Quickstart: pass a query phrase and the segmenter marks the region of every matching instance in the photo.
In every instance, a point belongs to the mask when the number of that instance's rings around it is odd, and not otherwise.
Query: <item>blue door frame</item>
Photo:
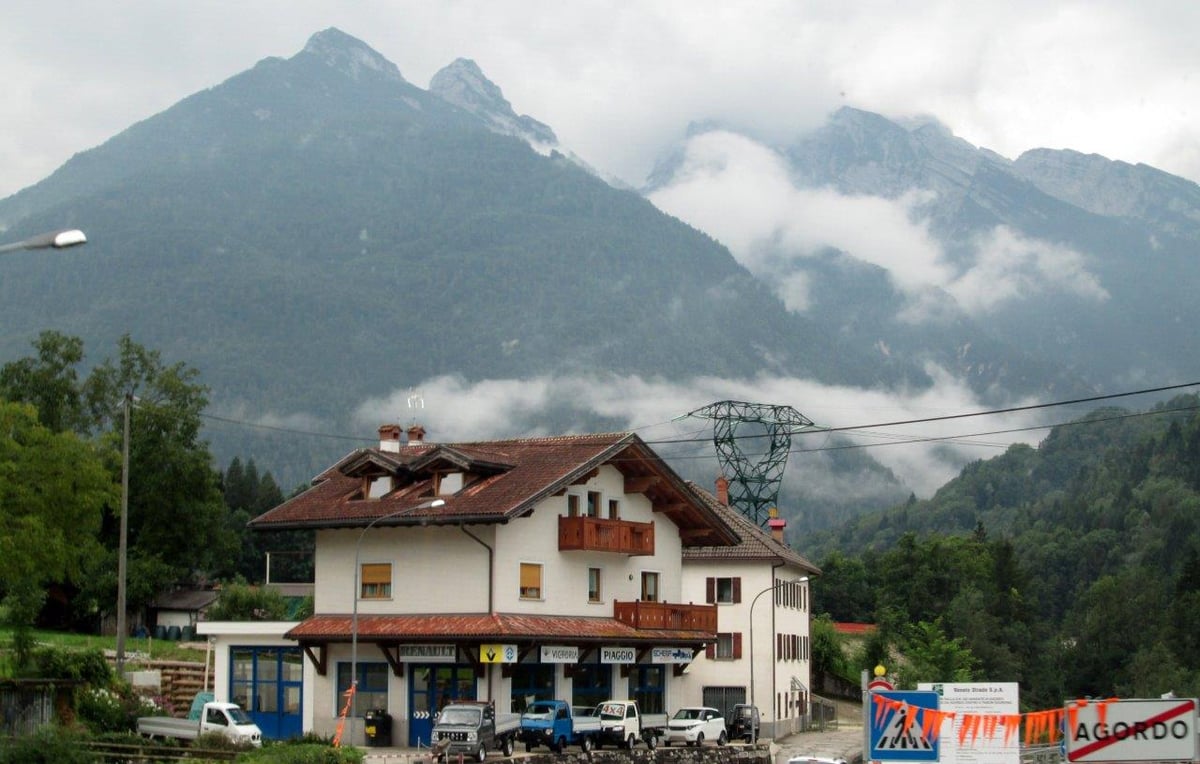
[[[230,697],[244,709],[261,729],[266,739],[283,739],[300,736],[302,732],[303,655],[299,647],[279,647],[234,646],[230,648]]]
[[[431,664],[411,664],[409,674],[409,728],[408,747],[430,746],[431,742],[432,727],[438,711],[449,702],[461,700],[477,700],[475,668],[468,664],[435,663]]]

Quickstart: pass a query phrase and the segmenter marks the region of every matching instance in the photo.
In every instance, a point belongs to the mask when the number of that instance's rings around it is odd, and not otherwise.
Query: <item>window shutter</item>
[[[733,659],[739,659],[742,657],[742,635],[739,631],[733,634]]]
[[[732,599],[733,603],[741,603],[741,581],[740,577],[734,577],[732,580]]]
[[[363,585],[385,585],[391,583],[391,563],[384,563],[382,564],[362,564],[361,569],[360,580]]]
[[[715,643],[710,643],[706,645],[705,654],[707,659],[711,660],[715,659],[715,655],[716,649]]]

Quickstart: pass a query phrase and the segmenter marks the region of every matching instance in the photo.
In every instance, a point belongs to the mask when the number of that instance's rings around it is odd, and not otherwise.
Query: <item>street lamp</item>
[[[762,590],[755,595],[751,602],[749,614],[750,621],[749,632],[750,647],[749,651],[750,669],[750,693],[751,719],[750,723],[751,729],[751,745],[757,745],[758,727],[753,716],[757,710],[755,695],[754,648],[754,607],[760,597],[768,592],[772,592],[785,585],[808,582],[809,578],[805,576],[793,581],[777,581],[770,586]]]
[[[0,253],[26,250],[50,248],[57,249],[63,249],[81,245],[87,242],[87,238],[83,231],[76,229],[67,229],[40,234],[15,243],[0,246]]]
[[[357,658],[358,634],[358,602],[360,594],[360,577],[361,573],[360,556],[362,542],[367,532],[380,521],[411,511],[442,506],[446,502],[442,499],[434,499],[422,503],[414,507],[407,507],[375,518],[361,531],[356,543],[354,575],[354,586],[352,604],[351,645],[351,675],[350,679],[351,697],[351,709],[350,713],[352,730],[357,721]]]
[[[118,677],[122,679],[125,660],[126,618],[127,541],[128,531],[129,465],[130,410],[134,397],[132,392],[126,392],[123,401],[122,479],[122,486],[119,528],[118,573],[116,643],[116,668]]]

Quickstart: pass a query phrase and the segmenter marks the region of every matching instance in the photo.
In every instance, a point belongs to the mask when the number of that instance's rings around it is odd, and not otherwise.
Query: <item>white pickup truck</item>
[[[605,744],[611,744],[632,749],[641,738],[652,751],[657,745],[658,737],[664,735],[669,721],[666,714],[641,714],[635,700],[609,700],[600,704],[596,709],[600,720],[600,741]]]
[[[194,740],[203,734],[215,733],[222,735],[231,741],[260,747],[262,743],[261,730],[238,705],[230,702],[206,702],[200,710],[199,719],[184,719],[169,717],[141,717],[137,719],[136,727],[139,734],[151,738],[171,738],[183,741]]]

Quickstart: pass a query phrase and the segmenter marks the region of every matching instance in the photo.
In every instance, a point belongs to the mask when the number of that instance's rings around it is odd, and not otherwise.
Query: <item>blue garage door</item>
[[[303,656],[300,648],[282,647],[232,647],[231,652],[230,698],[244,708],[268,739],[283,739],[302,735],[302,700]]]

